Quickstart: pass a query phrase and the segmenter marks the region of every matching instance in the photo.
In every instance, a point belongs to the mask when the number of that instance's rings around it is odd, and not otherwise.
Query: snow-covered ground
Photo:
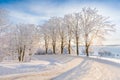
[[[113,62],[118,63],[120,64],[120,59],[118,58],[111,58],[107,57],[95,56],[88,56],[91,58],[100,59],[109,61]],[[86,55],[78,55],[81,57],[86,57]]]
[[[94,56],[90,56],[91,58],[95,58],[99,59],[106,60],[113,62],[118,63],[120,64],[120,59],[118,58],[110,58],[106,57]]]
[[[114,46],[110,45],[112,46],[107,46],[103,45],[105,46],[91,46],[90,49],[91,53],[89,54],[92,55],[100,56],[100,54],[98,53],[102,52],[101,55],[101,56],[105,57],[114,58],[119,58],[120,60],[120,46],[116,46],[118,45]],[[80,46],[79,49],[81,55],[83,55],[84,52],[83,52],[85,48],[84,46]],[[73,49],[75,49],[75,46],[73,46]]]
[[[78,56],[62,55],[37,55],[39,56],[34,56],[31,62],[22,63],[16,62],[11,62],[5,61],[0,63],[0,80],[120,80],[120,75],[119,77],[120,69],[120,63],[111,62],[114,60],[110,59],[109,60],[109,61],[102,58],[100,60],[99,57],[90,58]]]

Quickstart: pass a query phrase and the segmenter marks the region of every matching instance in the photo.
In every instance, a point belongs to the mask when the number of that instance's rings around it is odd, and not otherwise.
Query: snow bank
[[[111,58],[103,57],[95,56],[91,56],[89,57],[94,58],[106,60],[113,62],[118,63],[120,64],[120,59],[118,58]]]

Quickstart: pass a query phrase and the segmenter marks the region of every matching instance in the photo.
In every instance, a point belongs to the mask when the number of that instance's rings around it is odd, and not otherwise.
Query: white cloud
[[[119,43],[118,40],[120,40],[120,38],[117,37],[120,35],[120,23],[119,25],[120,18],[119,13],[120,15],[120,10],[113,8],[113,6],[111,6],[111,4],[102,3],[94,2],[95,3],[91,2],[82,3],[75,1],[69,1],[69,2],[57,5],[47,2],[45,3],[41,3],[36,1],[36,2],[28,4],[26,4],[28,11],[32,12],[32,15],[31,13],[22,11],[14,10],[11,11],[11,15],[15,21],[16,20],[18,22],[29,23],[40,24],[44,22],[44,21],[49,19],[50,17],[55,16],[64,16],[66,14],[77,12],[78,12],[82,9],[80,8],[86,7],[97,8],[100,14],[104,15],[105,16],[109,16],[111,21],[116,24],[116,29],[117,29],[115,33],[113,33],[117,35],[114,35],[114,39],[113,36],[109,36],[108,43],[113,41],[117,43]]]
[[[36,2],[31,0],[31,3],[28,4],[26,4],[26,10],[28,10],[29,12],[24,12],[24,8],[23,11],[14,10],[11,13],[13,17],[19,18],[18,19],[22,19],[22,20],[25,20],[29,22],[31,21],[31,22],[35,22],[36,21],[36,23],[39,22],[39,19],[41,21],[41,20],[46,20],[49,19],[50,17],[52,17],[52,16],[62,16],[66,14],[69,14],[69,13],[79,12],[81,10],[81,8],[83,8],[83,7],[92,7],[92,8],[97,8],[99,10],[99,13],[101,13],[102,15],[105,15],[105,16],[110,16],[111,18],[115,23],[118,23],[119,20],[120,20],[120,17],[119,17],[120,11],[116,10],[109,5],[107,4],[107,5],[105,4],[98,3],[96,2],[96,3],[94,2],[94,3],[90,3],[90,2],[83,3],[82,2],[80,3],[80,2],[78,2],[75,0],[75,1],[74,0],[71,0],[66,3],[63,3],[63,4],[55,5],[56,4],[50,3],[49,1],[42,2],[40,3],[40,1],[37,1]],[[35,14],[31,14],[31,13],[29,13],[29,12],[35,13]],[[37,15],[34,15],[37,14]],[[19,4],[20,5],[20,4]],[[22,5],[22,4],[21,4]],[[17,5],[16,5],[17,6]]]
[[[10,14],[11,18],[14,22],[19,23],[30,23],[39,24],[40,22],[40,21],[48,19],[48,17],[42,16],[38,16],[27,13],[16,11],[11,11]],[[15,20],[16,20],[17,21],[15,21]]]

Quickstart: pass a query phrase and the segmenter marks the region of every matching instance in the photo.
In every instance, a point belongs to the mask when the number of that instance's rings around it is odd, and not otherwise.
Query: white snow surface
[[[112,58],[104,57],[94,56],[90,56],[91,58],[95,58],[105,60],[113,62],[118,63],[120,64],[120,59],[118,58]]]
[[[33,57],[31,62],[28,62],[20,63],[16,61],[5,61],[0,63],[0,80],[120,80],[120,75],[119,77],[120,69],[120,64],[119,59],[115,60],[108,58],[91,57],[76,56],[64,55],[37,55]]]

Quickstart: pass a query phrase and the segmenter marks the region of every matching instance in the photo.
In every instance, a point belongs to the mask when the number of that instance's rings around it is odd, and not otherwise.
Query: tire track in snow
[[[90,58],[86,59],[88,58],[84,58],[84,61],[77,66],[70,70],[50,80],[120,80],[120,79],[119,73],[120,67],[114,65],[113,67],[114,62],[113,65],[112,63],[111,65],[109,61],[105,61],[105,59],[103,63],[102,60],[98,59],[98,61],[94,59]]]
[[[85,58],[79,65],[68,71],[50,80],[78,80],[76,78],[80,77],[79,76],[79,75],[83,75],[87,73],[91,66],[90,67],[91,61],[89,59],[89,61]]]

